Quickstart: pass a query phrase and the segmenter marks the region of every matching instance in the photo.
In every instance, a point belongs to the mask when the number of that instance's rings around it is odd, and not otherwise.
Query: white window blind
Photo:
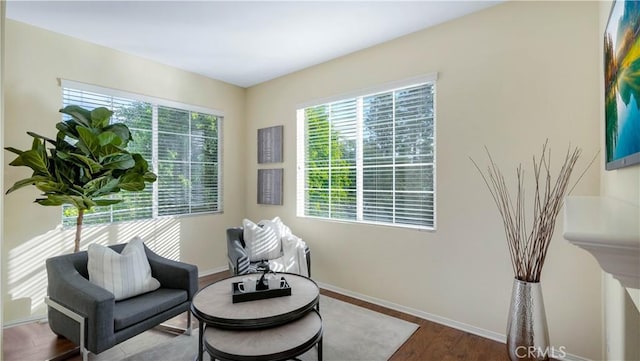
[[[213,111],[208,112],[200,108],[195,111],[189,106],[112,90],[74,83],[69,86],[63,85],[63,106],[76,105],[89,109],[104,106],[115,112],[110,122],[120,122],[126,124],[131,131],[133,141],[129,143],[127,150],[133,153],[140,153],[148,162],[158,177],[157,181],[140,192],[120,192],[115,196],[125,201],[108,207],[95,207],[84,214],[84,224],[98,224],[168,216],[221,211],[220,158],[219,148],[222,116]],[[73,226],[78,212],[74,207],[63,206],[63,226]]]
[[[350,221],[386,224],[429,229],[435,229],[435,170],[434,145],[435,118],[434,107],[435,81],[425,83],[298,109],[298,215]]]

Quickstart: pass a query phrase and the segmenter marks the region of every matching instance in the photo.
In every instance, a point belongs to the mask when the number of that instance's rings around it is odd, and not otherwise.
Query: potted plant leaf
[[[139,154],[128,152],[126,148],[129,142],[133,140],[129,129],[124,123],[109,123],[113,112],[102,106],[91,111],[75,105],[71,105],[59,110],[71,117],[56,124],[57,132],[56,140],[31,132],[27,132],[33,139],[31,149],[23,151],[12,147],[4,148],[18,155],[9,165],[14,166],[25,166],[34,170],[30,177],[18,181],[5,193],[9,193],[26,186],[33,185],[42,192],[41,197],[35,199],[36,203],[45,206],[71,205],[77,209],[76,231],[74,253],[79,250],[84,212],[96,206],[109,206],[123,201],[114,195],[122,191],[136,192],[144,190],[146,184],[156,182],[157,176],[149,170],[148,162]]]

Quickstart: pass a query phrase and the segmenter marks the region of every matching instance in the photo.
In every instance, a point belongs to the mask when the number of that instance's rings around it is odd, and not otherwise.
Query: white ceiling
[[[306,1],[290,2],[258,1],[21,1],[7,1],[7,17],[19,21],[149,59],[243,87],[247,87],[333,59],[497,4],[501,1]]]

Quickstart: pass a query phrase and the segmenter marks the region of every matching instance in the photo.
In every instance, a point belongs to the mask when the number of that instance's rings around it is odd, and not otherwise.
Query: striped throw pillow
[[[280,239],[277,232],[277,228],[273,225],[271,221],[267,221],[262,226],[258,225],[247,219],[243,219],[243,237],[245,242],[248,255],[251,262],[274,259],[280,257],[282,249]]]
[[[144,248],[143,241],[138,237],[134,237],[125,247],[120,254],[110,248],[96,244],[89,245],[88,250],[88,265],[89,281],[113,293],[116,301],[124,299],[155,290],[160,287],[160,282],[151,276],[151,269]]]

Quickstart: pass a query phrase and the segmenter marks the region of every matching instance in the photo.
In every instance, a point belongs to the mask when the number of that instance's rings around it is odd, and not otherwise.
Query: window
[[[68,81],[63,81],[63,106],[72,104],[91,109],[102,106],[109,108],[114,112],[111,122],[124,122],[131,130],[133,141],[129,143],[127,150],[134,153],[140,153],[149,163],[158,177],[157,181],[140,192],[120,192],[115,196],[125,200],[120,203],[106,207],[95,207],[84,214],[84,224],[96,224],[179,215],[221,211],[220,141],[222,116],[220,112],[143,96],[116,91]],[[63,226],[75,225],[77,210],[70,206],[63,206]]]
[[[434,194],[435,164],[434,152],[435,118],[434,111],[435,77],[417,84],[306,107],[298,110],[298,175],[297,212],[299,216],[313,217],[429,229],[435,229],[435,198]]]

